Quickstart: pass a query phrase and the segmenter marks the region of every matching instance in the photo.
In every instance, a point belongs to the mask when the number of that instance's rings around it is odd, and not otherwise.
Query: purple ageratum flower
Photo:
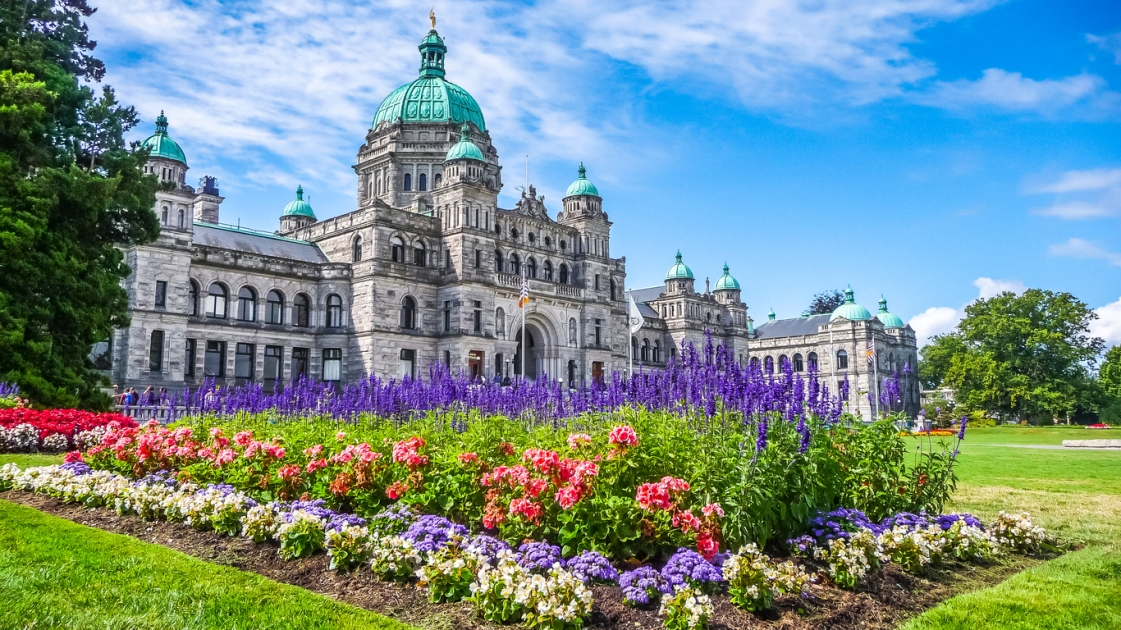
[[[962,521],[967,525],[979,528],[984,529],[983,523],[970,514],[966,513],[944,514],[939,516],[934,522],[944,531],[948,530],[955,522]]]
[[[707,561],[697,552],[680,547],[677,552],[669,560],[661,572],[662,577],[673,587],[690,586],[704,590],[709,590],[723,580],[721,571]]]
[[[590,581],[594,583],[615,583],[618,579],[619,573],[603,555],[593,551],[584,551],[565,562],[565,567],[574,574],[577,578],[586,583]]]
[[[624,602],[628,604],[639,606],[649,604],[652,598],[659,598],[664,594],[672,594],[673,588],[660,573],[650,566],[643,566],[634,570],[623,572],[619,578],[619,584],[622,589]]]
[[[958,436],[958,440],[963,440],[965,436],[968,419],[968,415],[963,415],[961,418],[961,423],[959,432]]]
[[[412,543],[417,550],[423,552],[432,552],[444,547],[453,536],[462,538],[466,538],[469,533],[466,527],[442,517],[434,515],[424,515],[414,521],[405,532],[402,537]]]
[[[840,508],[825,514],[821,514],[809,520],[810,534],[819,544],[824,544],[835,538],[848,538],[851,532],[861,529],[866,529],[877,535],[884,531],[884,526],[872,522],[861,510],[845,508]]]
[[[787,545],[795,554],[804,555],[812,554],[813,547],[816,546],[817,542],[814,538],[808,535],[804,535],[793,539],[786,540]]]
[[[137,488],[145,486],[162,485],[169,487],[174,487],[178,484],[174,473],[163,470],[151,473],[132,483],[132,485]]]
[[[529,571],[548,571],[554,564],[559,563],[563,565],[563,560],[560,547],[546,542],[531,542],[520,545],[516,555],[518,564]]]
[[[67,463],[60,466],[61,469],[69,472],[77,476],[85,475],[91,473],[91,468],[86,463],[79,461]]]
[[[367,525],[371,533],[381,536],[388,536],[399,535],[406,531],[417,517],[415,513],[406,505],[396,504],[387,508],[369,519]]]
[[[927,527],[932,524],[923,511],[918,514],[902,512],[885,519],[881,522],[880,526],[883,531],[899,526],[905,527],[910,531]]]
[[[356,515],[341,513],[336,513],[330,520],[326,527],[326,531],[338,531],[349,526],[356,526],[358,527],[366,525],[367,520]]]
[[[499,553],[510,549],[510,545],[506,541],[490,536],[483,534],[471,537],[465,547],[467,551],[474,553],[483,558],[490,564],[494,564]]]

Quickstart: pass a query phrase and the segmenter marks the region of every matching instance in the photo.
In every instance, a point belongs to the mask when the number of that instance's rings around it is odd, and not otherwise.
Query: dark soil
[[[329,570],[326,555],[291,561],[281,561],[275,544],[257,544],[248,539],[195,530],[184,524],[142,520],[135,516],[121,516],[109,509],[88,509],[42,495],[11,491],[0,494],[0,498],[28,506],[78,523],[168,547],[203,560],[254,572],[274,580],[304,588],[394,618],[411,625],[434,629],[497,628],[477,617],[469,603],[431,604],[424,589],[379,581],[368,571],[341,575]],[[780,597],[775,608],[759,617],[735,607],[725,595],[713,596],[714,614],[710,625],[714,630],[756,628],[791,630],[886,630],[956,594],[992,585],[1043,560],[1015,556],[1012,560],[982,564],[947,563],[922,578],[904,573],[891,564],[885,567],[854,593],[826,584],[812,586],[812,598]],[[633,609],[623,604],[619,587],[599,586],[594,588],[594,607],[587,628],[662,628],[656,610]]]

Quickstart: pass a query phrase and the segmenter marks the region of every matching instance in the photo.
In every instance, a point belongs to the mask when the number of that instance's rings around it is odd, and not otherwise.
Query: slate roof
[[[819,325],[829,323],[830,314],[824,314],[805,317],[768,321],[755,327],[756,338],[763,339],[817,334]]]
[[[633,295],[641,314],[645,318],[661,318],[661,314],[648,305],[647,302],[656,299],[664,291],[664,287],[660,286],[646,288],[629,290],[626,294]]]
[[[199,245],[251,253],[266,256],[312,263],[326,263],[330,262],[317,245],[304,241],[282,237],[277,235],[243,228],[196,222],[194,226],[194,242]]]

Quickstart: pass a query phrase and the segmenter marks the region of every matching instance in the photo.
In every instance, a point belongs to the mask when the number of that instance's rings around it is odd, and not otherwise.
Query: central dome
[[[444,57],[447,51],[442,39],[433,28],[419,46],[422,58],[420,76],[412,82],[398,88],[383,100],[374,117],[371,128],[375,129],[384,121],[391,122],[400,121],[408,123],[473,123],[481,132],[486,130],[483,114],[477,102],[465,89],[444,79]]]

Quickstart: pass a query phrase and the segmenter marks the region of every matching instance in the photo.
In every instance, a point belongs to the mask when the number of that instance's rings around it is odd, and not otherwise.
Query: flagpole
[[[521,351],[522,365],[522,375],[523,381],[527,381],[527,370],[526,341],[528,334],[526,323],[526,319],[525,308],[527,300],[521,298],[519,299],[522,317],[522,338],[521,343],[522,347]],[[523,275],[523,288],[524,286],[525,280]]]
[[[878,415],[879,394],[878,375],[878,358],[876,354],[875,337],[874,331],[872,331],[872,358],[873,368],[871,374],[874,386],[873,417],[873,421],[875,421]]]

